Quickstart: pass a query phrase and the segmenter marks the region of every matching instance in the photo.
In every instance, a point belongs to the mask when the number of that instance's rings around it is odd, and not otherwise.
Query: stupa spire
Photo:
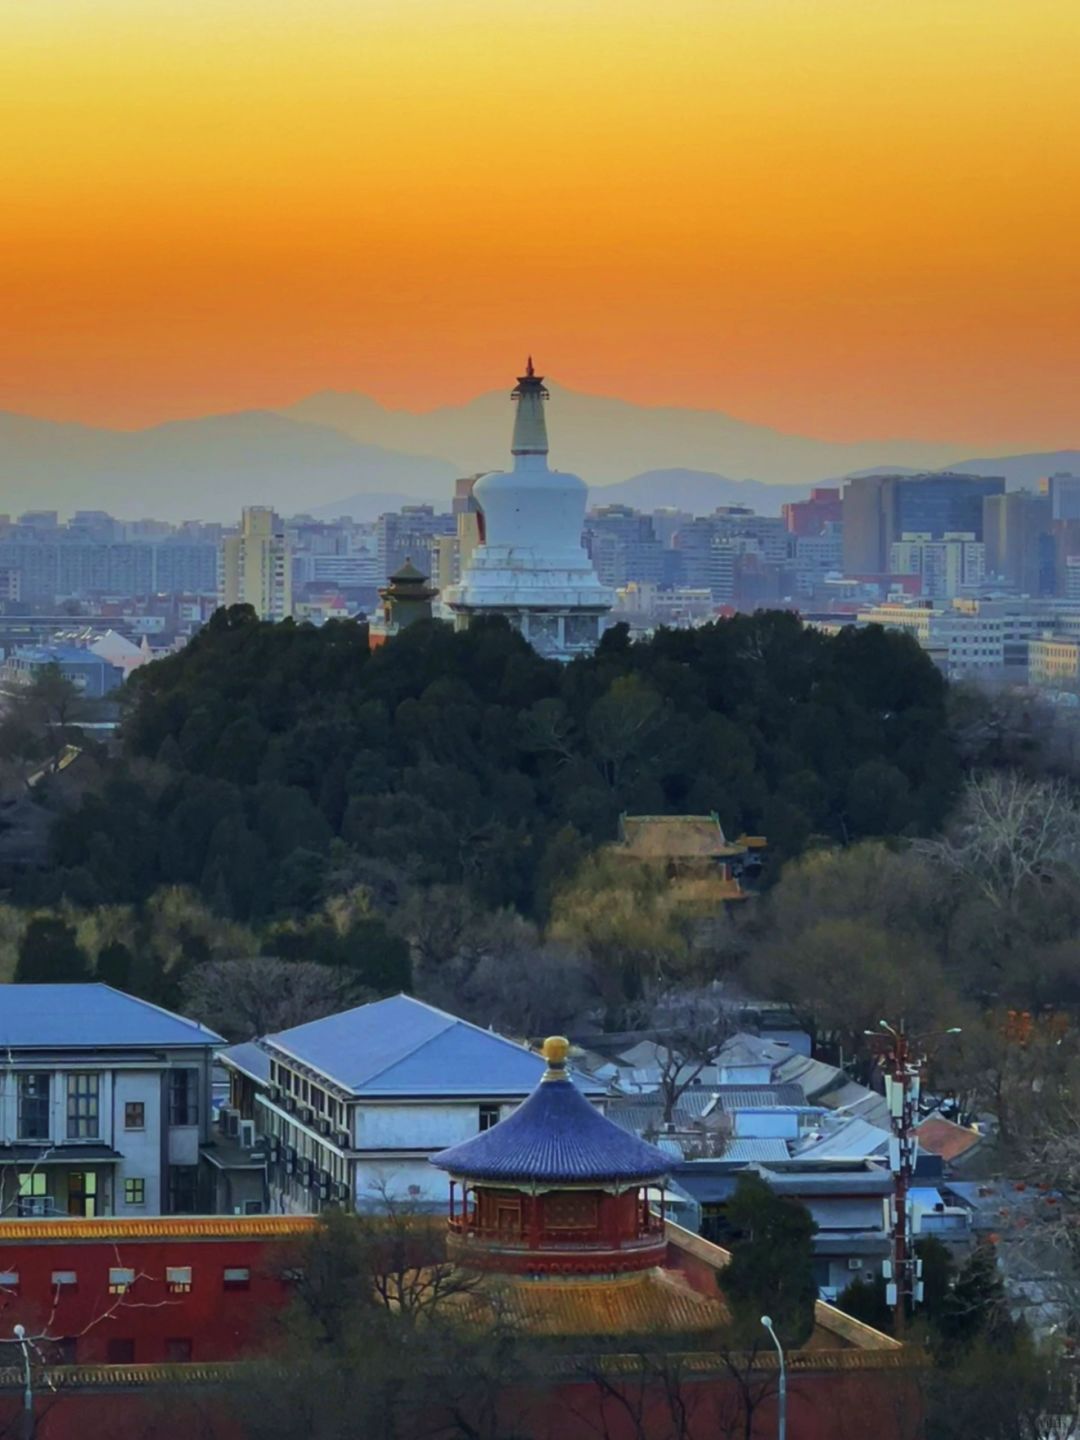
[[[515,457],[533,455],[547,456],[548,442],[543,404],[548,397],[548,392],[543,385],[543,378],[535,373],[531,354],[528,358],[525,375],[519,376],[512,395],[517,405],[512,442],[512,452]]]

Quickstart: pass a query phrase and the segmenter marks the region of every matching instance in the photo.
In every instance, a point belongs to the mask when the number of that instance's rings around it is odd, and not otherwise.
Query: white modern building
[[[269,1208],[273,1213],[314,1213],[329,1205],[380,1209],[388,1198],[434,1208],[446,1202],[446,1178],[428,1163],[429,1156],[495,1125],[530,1094],[545,1071],[545,1060],[526,1046],[476,1026],[408,996],[398,995],[265,1037],[258,1045],[269,1061],[265,1077],[251,1045],[223,1052],[222,1062],[250,1082],[251,1114],[268,1156]],[[600,1101],[606,1088],[589,1077],[575,1078],[586,1095]]]
[[[511,396],[517,404],[512,442],[513,470],[487,473],[476,482],[473,493],[480,515],[480,542],[472,551],[459,583],[444,596],[459,628],[465,628],[475,616],[503,614],[541,654],[564,661],[593,650],[600,636],[604,618],[614,603],[614,592],[602,584],[582,544],[587,488],[581,477],[549,469],[544,403],[549,396],[530,359]]]
[[[194,1022],[101,984],[0,985],[0,1217],[46,1217],[56,1215],[137,1217],[205,1210],[200,1165],[202,1150],[211,1133],[211,1074],[214,1051],[223,1043],[217,1034]]]

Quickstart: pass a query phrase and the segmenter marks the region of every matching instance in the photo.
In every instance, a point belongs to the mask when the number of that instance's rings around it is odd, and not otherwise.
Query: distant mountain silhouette
[[[645,510],[666,507],[687,511],[696,515],[708,514],[719,506],[736,505],[746,506],[763,515],[779,515],[783,503],[807,498],[808,485],[769,485],[756,480],[735,480],[722,475],[687,469],[658,469],[644,472],[621,482],[591,488],[590,505],[622,504]]]
[[[105,509],[123,518],[234,520],[244,504],[270,504],[287,514],[304,511],[332,518],[347,513],[364,520],[413,500],[447,505],[455,476],[508,465],[512,407],[506,390],[418,415],[384,408],[366,396],[328,392],[311,396],[284,412],[250,411],[179,421],[129,433],[0,413],[0,509],[16,513],[28,508]],[[550,421],[553,465],[580,473],[590,485],[593,503],[625,503],[646,508],[669,505],[705,514],[720,504],[746,504],[762,513],[777,513],[783,501],[804,495],[808,487],[857,471],[950,468],[1005,475],[1012,488],[1059,469],[1080,473],[1080,452],[1074,450],[967,460],[960,448],[909,441],[834,443],[788,435],[713,412],[639,406],[553,387]]]
[[[580,474],[592,487],[602,487],[648,470],[683,469],[756,480],[769,484],[810,484],[822,478],[882,464],[936,470],[969,453],[971,447],[910,441],[830,442],[791,435],[735,419],[719,411],[641,406],[613,398],[582,394],[552,384],[549,420],[552,465]],[[385,409],[363,394],[321,391],[282,411],[293,418],[331,427],[365,443],[451,460],[462,474],[507,466],[512,419],[509,385],[505,391],[488,393],[462,405],[419,413]]]
[[[1008,489],[1031,487],[1041,478],[1060,472],[1080,475],[1080,450],[1071,449],[1060,451],[1034,453],[969,460],[950,465],[950,469],[966,473],[997,475],[1005,476]]]
[[[328,427],[305,423],[268,411],[253,411],[171,423],[136,432],[122,432],[46,421],[0,412],[0,508],[15,513],[28,508],[52,508],[66,513],[81,508],[104,509],[124,518],[235,520],[244,504],[271,504],[288,514],[330,503],[334,497],[359,491],[388,493],[394,509],[406,498],[448,497],[456,471],[443,460],[388,451],[376,445],[366,445]]]

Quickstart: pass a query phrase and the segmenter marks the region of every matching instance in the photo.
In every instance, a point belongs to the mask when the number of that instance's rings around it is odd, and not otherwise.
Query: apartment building
[[[199,1024],[100,984],[4,985],[0,1016],[0,1216],[47,1218],[51,1216],[143,1216],[198,1212],[205,1204],[200,1177],[201,1150],[210,1133],[212,1058],[222,1038]]]

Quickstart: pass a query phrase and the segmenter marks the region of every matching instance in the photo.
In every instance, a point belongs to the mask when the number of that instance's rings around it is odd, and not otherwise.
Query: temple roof
[[[470,1180],[557,1183],[630,1183],[656,1179],[671,1172],[672,1158],[608,1120],[579,1091],[566,1074],[565,1064],[568,1042],[557,1036],[545,1041],[544,1052],[550,1066],[540,1084],[517,1110],[489,1130],[431,1157],[433,1165]]]

